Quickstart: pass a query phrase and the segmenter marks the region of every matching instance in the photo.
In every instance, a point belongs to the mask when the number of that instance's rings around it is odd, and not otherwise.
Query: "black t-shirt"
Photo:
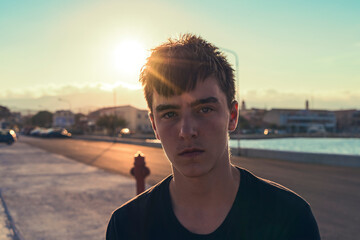
[[[236,198],[230,211],[221,225],[214,232],[205,235],[195,234],[187,230],[177,219],[172,208],[169,187],[172,176],[168,177],[158,184],[145,192],[126,203],[114,212],[109,222],[106,236],[106,240],[131,239],[202,239],[206,240],[215,239],[242,239],[246,240],[250,239],[283,240],[314,240],[320,239],[318,228],[308,203],[295,193],[276,183],[257,177],[244,169],[239,168],[241,175],[240,183]]]

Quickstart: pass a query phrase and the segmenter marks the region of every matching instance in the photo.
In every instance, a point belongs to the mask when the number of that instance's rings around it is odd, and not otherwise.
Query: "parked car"
[[[40,137],[47,138],[69,138],[73,135],[64,128],[44,128],[36,127],[30,132],[30,136]]]
[[[34,129],[30,131],[30,135],[33,136],[37,136],[37,137],[41,136],[42,133],[46,130],[45,128],[35,127]]]
[[[30,132],[35,129],[33,128],[35,127],[29,126],[31,127],[28,126],[23,128],[22,128],[20,133],[23,135],[30,135]]]
[[[128,128],[122,128],[118,134],[118,137],[128,137],[132,135],[134,133]]]
[[[39,134],[40,137],[49,137],[49,134],[55,129],[51,128],[46,128],[48,129],[42,129]]]
[[[9,145],[13,144],[16,140],[17,142],[17,137],[15,131],[11,129],[9,130],[0,130],[0,142],[4,142],[8,144]]]
[[[72,134],[68,132],[65,128],[52,128],[46,133],[45,137],[54,138],[69,138],[73,135]]]

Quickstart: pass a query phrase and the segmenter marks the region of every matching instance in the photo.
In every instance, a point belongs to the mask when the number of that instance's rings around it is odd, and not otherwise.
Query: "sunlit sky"
[[[136,107],[145,109],[146,105],[138,81],[139,68],[148,54],[146,49],[150,49],[170,38],[183,33],[193,33],[203,37],[217,46],[235,51],[239,58],[240,99],[245,101],[248,108],[304,108],[306,99],[310,100],[310,107],[318,109],[337,109],[360,108],[360,1],[322,1],[288,1],[284,0],[240,1],[154,0],[150,1],[70,0],[39,0],[25,1],[0,1],[0,104],[14,110],[23,109],[41,109],[54,110],[71,107],[75,111],[107,106],[131,104]],[[231,63],[235,64],[234,55],[225,52]],[[134,55],[129,54],[129,49]]]

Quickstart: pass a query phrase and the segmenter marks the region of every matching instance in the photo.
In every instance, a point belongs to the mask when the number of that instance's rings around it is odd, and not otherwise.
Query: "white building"
[[[71,111],[67,110],[59,110],[61,111],[56,111],[53,116],[53,122],[52,126],[55,127],[69,128],[75,124],[75,117],[73,113]]]
[[[129,105],[124,105],[126,106],[121,106],[102,108],[88,114],[89,121],[90,121],[95,123],[100,116],[107,115],[115,115],[123,119],[128,123],[127,128],[129,128],[131,132],[138,133],[151,133],[152,129],[147,110],[141,110]]]
[[[310,110],[306,109],[302,110],[288,109],[272,109],[265,114],[263,121],[270,124],[274,124],[278,126],[286,128],[287,132],[292,133],[303,133],[314,132],[317,128],[321,132],[335,132],[336,128],[336,117],[334,113],[330,111],[324,110]]]

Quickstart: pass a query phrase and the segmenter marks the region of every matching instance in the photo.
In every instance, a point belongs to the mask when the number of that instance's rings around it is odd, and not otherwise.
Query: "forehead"
[[[213,97],[217,98],[220,104],[226,104],[226,96],[224,92],[219,88],[217,77],[211,76],[202,81],[198,81],[195,87],[192,91],[182,93],[181,95],[176,95],[168,97],[163,96],[154,91],[153,98],[153,104],[152,109],[154,110],[158,105],[165,104],[170,104],[183,105],[190,104],[195,101],[201,99],[210,98],[208,97]]]

